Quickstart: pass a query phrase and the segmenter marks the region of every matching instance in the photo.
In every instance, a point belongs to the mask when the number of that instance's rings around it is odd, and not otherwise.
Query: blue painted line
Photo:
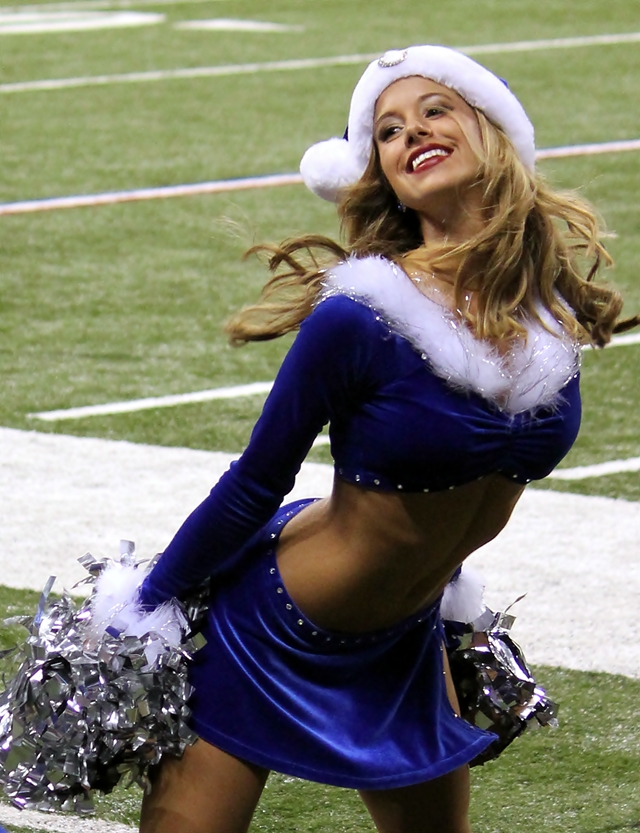
[[[297,184],[302,184],[302,176],[297,173],[284,173],[177,185],[109,192],[85,195],[77,195],[4,203],[0,204],[0,216],[83,207],[92,207],[130,202],[210,194]],[[640,139],[555,147],[538,150],[536,156],[537,160],[624,152],[640,150]]]

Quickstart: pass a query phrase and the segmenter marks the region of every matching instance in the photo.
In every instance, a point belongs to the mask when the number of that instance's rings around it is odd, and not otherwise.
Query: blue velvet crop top
[[[528,340],[543,339],[534,352],[525,354],[509,375],[492,353],[482,354],[477,369],[472,367],[480,343],[471,338],[466,349],[458,349],[460,325],[429,299],[406,294],[408,281],[403,272],[378,258],[357,262],[356,272],[366,266],[375,278],[377,266],[394,270],[386,285],[392,298],[376,297],[353,279],[353,263],[340,280],[328,280],[325,297],[303,324],[281,368],[245,451],[187,519],[143,585],[140,599],[149,606],[183,594],[205,578],[232,563],[234,554],[269,520],[293,485],[294,479],[317,434],[328,421],[337,476],[366,488],[411,492],[449,489],[497,471],[521,484],[546,476],[566,454],[577,436],[581,414],[576,346],[539,328]],[[411,329],[411,320],[424,323],[426,314],[432,345]],[[439,355],[444,341],[454,344],[454,360]],[[403,288],[396,293],[393,280]]]

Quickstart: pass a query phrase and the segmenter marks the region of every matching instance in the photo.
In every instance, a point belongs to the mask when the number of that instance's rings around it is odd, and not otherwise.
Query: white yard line
[[[159,397],[150,397],[142,399],[73,408],[30,414],[30,417],[49,422],[90,417],[126,413],[156,408],[160,408],[218,400],[268,394],[274,382],[257,382],[242,385],[212,389],[197,392]],[[318,436],[314,442],[314,447],[329,445],[329,436],[324,434]]]
[[[133,83],[239,75],[278,71],[292,71],[353,64],[366,63],[375,56],[364,54],[356,54],[321,58],[303,59],[223,65],[127,73],[110,75],[88,76],[58,79],[50,79],[0,84],[0,94],[53,90],[127,83]]]
[[[31,418],[51,422],[133,412],[216,400],[268,394],[274,382],[270,381],[231,386],[187,393],[84,406],[27,414]],[[614,337],[606,349],[621,346],[630,346],[640,343],[640,333]]]
[[[584,156],[640,150],[640,139],[635,139],[631,140],[623,140],[600,143],[592,143],[548,148],[536,150],[536,159],[562,158],[578,156]]]
[[[37,831],[45,831],[53,833],[135,833],[135,829],[115,822],[109,822],[94,818],[84,819],[71,815],[59,814],[51,815],[46,813],[19,809],[0,804],[0,823],[14,825],[25,829]]]
[[[505,43],[498,43],[457,47],[461,51],[469,55],[495,54],[515,52],[527,52],[541,50],[572,48],[606,45],[614,45],[624,43],[634,43],[640,41],[640,32],[607,34],[588,36],[520,41]]]
[[[288,185],[302,183],[300,174],[277,174],[263,176],[170,186],[129,190],[86,195],[75,195],[63,197],[0,204],[0,216],[63,209],[98,206],[148,200],[211,194]]]
[[[148,200],[193,196],[298,184],[302,183],[302,175],[294,173],[286,173],[207,182],[99,193],[100,194],[78,195],[4,203],[0,203],[0,216],[85,207],[93,207]],[[536,152],[537,159],[557,158],[640,150],[640,139],[594,143],[541,149]]]
[[[604,463],[554,470],[549,476],[550,479],[572,481],[594,478],[615,474],[629,472],[636,472],[640,471],[640,457],[636,457],[620,460],[609,461]]]
[[[158,397],[150,397],[141,399],[72,408],[29,414],[30,417],[46,421],[55,421],[133,412],[137,411],[217,400],[267,394],[271,389],[273,382],[257,382],[236,386],[205,390],[196,392]]]
[[[0,35],[8,35],[83,31],[107,28],[118,28],[165,23],[166,15],[155,12],[144,12],[137,10],[88,10],[75,8],[63,10],[58,9],[18,10],[4,11],[0,8]],[[174,23],[174,29],[203,30],[223,32],[275,33],[303,32],[305,27],[264,21],[230,18],[184,20]]]
[[[94,31],[103,29],[136,27],[159,24],[165,22],[165,14],[134,11],[75,11],[73,12],[29,12],[10,14],[0,13],[0,36],[64,32]]]
[[[57,79],[50,79],[0,84],[0,93],[14,93],[72,88],[111,84],[151,82],[190,78],[223,76],[274,71],[293,71],[354,64],[367,63],[378,57],[380,53],[365,53],[330,57],[188,68]],[[543,50],[588,47],[640,42],[640,32],[632,32],[581,37],[473,45],[456,48],[469,55],[478,55],[527,52]]]
[[[35,4],[15,6],[0,6],[0,13],[36,12],[69,11],[91,10],[95,9],[100,10],[127,8],[145,6],[155,6],[193,4],[220,2],[228,2],[228,0],[83,0],[77,2],[70,2]]]
[[[291,33],[304,31],[304,26],[281,24],[263,21],[223,18],[215,18],[213,19],[201,19],[187,20],[174,23],[174,28],[190,30],[200,30],[226,32],[281,33]]]

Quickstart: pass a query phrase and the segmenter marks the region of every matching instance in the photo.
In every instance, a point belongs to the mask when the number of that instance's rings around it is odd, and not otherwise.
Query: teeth
[[[414,159],[412,163],[413,171],[421,164],[427,160],[437,156],[448,156],[448,152],[446,150],[438,148],[434,148],[424,152]]]

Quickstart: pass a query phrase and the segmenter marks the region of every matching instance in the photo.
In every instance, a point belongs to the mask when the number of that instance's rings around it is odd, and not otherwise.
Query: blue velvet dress
[[[212,576],[212,598],[206,630],[207,646],[196,655],[190,678],[196,690],[192,702],[194,728],[201,737],[228,752],[266,768],[339,786],[369,789],[399,787],[438,777],[473,759],[494,737],[456,717],[446,695],[442,661],[442,629],[438,602],[389,629],[360,635],[328,631],[309,621],[290,598],[278,572],[275,554],[280,529],[306,502],[280,507],[316,435],[328,421],[337,477],[368,489],[418,491],[448,489],[497,471],[519,483],[546,476],[572,446],[580,423],[580,403],[577,366],[569,373],[551,403],[521,412],[508,411],[473,390],[459,390],[435,372],[428,357],[392,325],[370,300],[339,291],[326,297],[306,320],[284,362],[246,450],[182,526],[143,585],[140,599],[151,607],[173,596],[182,596],[208,576]],[[542,363],[540,373],[554,372]]]

